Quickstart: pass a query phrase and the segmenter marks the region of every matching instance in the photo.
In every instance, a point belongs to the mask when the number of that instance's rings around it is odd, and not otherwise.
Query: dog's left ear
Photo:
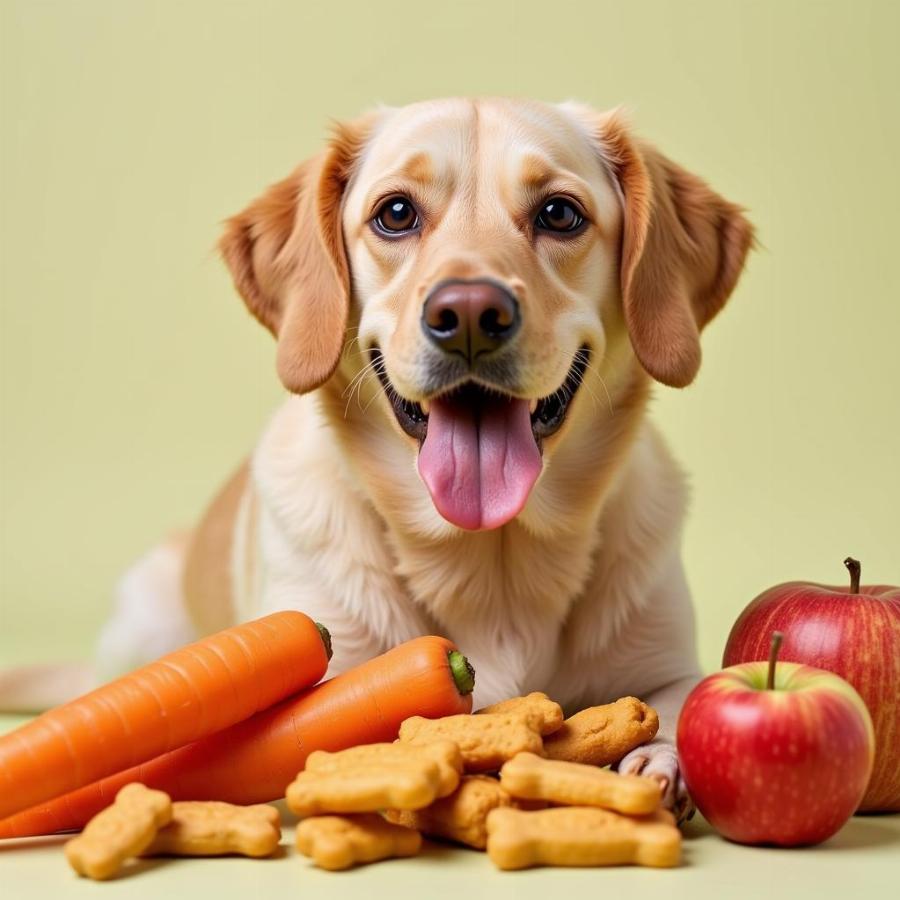
[[[738,206],[723,199],[702,180],[666,158],[654,148],[636,142],[616,113],[602,118],[598,134],[605,160],[620,184],[624,200],[624,222],[620,269],[624,317],[635,353],[645,369],[658,381],[679,388],[692,383],[701,363],[700,331],[723,307],[736,284],[753,241],[753,228]]]
[[[237,289],[252,314],[277,337],[277,369],[280,380],[290,392],[305,393],[324,383],[336,369],[342,350],[349,311],[350,277],[341,228],[341,200],[354,165],[372,125],[370,118],[339,127],[325,152],[301,164],[289,177],[273,185],[243,211],[227,221],[218,247],[231,273]]]

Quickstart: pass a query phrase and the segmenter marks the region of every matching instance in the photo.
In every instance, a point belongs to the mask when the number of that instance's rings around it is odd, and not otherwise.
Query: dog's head
[[[752,229],[737,207],[718,196],[704,182],[635,139],[617,113],[600,114],[577,104],[548,105],[521,101],[454,99],[381,110],[338,129],[328,148],[229,221],[220,245],[239,291],[254,315],[278,337],[278,375],[289,390],[302,394],[335,376],[350,327],[360,352],[344,355],[343,382],[368,374],[385,389],[374,414],[390,417],[398,441],[405,441],[438,513],[463,529],[494,529],[520,514],[545,464],[572,428],[583,384],[593,379],[600,392],[634,359],[657,381],[680,388],[693,380],[701,362],[699,331],[723,306],[735,285],[752,239]]]

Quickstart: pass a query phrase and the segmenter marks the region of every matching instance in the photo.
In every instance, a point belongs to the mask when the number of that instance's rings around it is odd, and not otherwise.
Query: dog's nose
[[[520,326],[519,306],[515,297],[500,284],[487,280],[455,281],[440,282],[429,294],[423,307],[422,328],[431,341],[447,352],[461,354],[471,363],[480,355],[493,351],[512,338]]]

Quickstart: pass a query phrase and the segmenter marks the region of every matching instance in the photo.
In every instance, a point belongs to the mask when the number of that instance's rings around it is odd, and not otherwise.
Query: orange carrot
[[[284,611],[231,628],[184,647],[68,703],[51,710],[0,738],[0,818],[73,790],[221,730],[318,681],[326,671],[330,654],[329,632],[300,612]]]
[[[286,787],[304,765],[309,752],[319,749],[334,751],[359,744],[395,740],[402,721],[412,715],[438,717],[471,711],[474,672],[452,643],[441,637],[422,637],[410,641],[225,730],[0,822],[0,838],[22,837],[80,828],[110,803],[121,786],[136,781],[167,792],[174,800],[221,800],[239,804],[267,802],[284,796]]]

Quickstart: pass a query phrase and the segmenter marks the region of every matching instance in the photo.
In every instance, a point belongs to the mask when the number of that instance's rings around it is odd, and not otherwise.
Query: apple
[[[874,753],[873,727],[865,703],[850,684],[831,672],[795,663],[775,663],[782,635],[774,633],[770,659],[730,667],[703,680],[689,693],[677,725],[677,745],[682,775],[695,804],[712,826],[728,839],[745,844],[767,844],[788,847],[819,843],[836,833],[857,808],[870,778]]]
[[[785,636],[780,658],[828,670],[847,680],[865,701],[873,721],[876,746],[873,774],[858,811],[900,811],[900,588],[881,585],[860,586],[861,567],[858,561],[848,557],[844,562],[851,575],[849,588],[799,582],[781,584],[761,594],[744,611],[733,626],[724,651],[723,667],[766,658],[769,638],[773,630],[781,631]]]

